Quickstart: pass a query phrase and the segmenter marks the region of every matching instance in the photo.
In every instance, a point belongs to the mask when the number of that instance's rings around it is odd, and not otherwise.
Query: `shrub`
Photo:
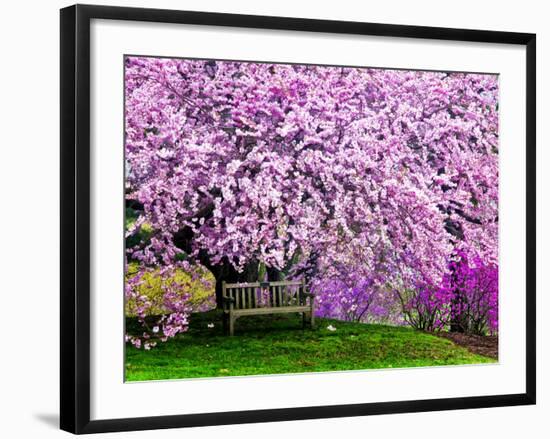
[[[135,317],[139,314],[138,309],[141,305],[136,298],[138,296],[145,296],[141,301],[145,300],[149,302],[147,315],[158,315],[166,313],[167,311],[163,287],[170,287],[176,284],[185,285],[185,292],[188,296],[189,305],[193,312],[203,312],[215,307],[215,278],[207,269],[195,268],[193,274],[178,268],[173,276],[165,278],[160,274],[160,270],[156,269],[146,273],[141,278],[141,283],[135,287],[137,294],[127,298],[125,305],[126,316]],[[126,278],[127,281],[137,274],[139,270],[139,264],[136,262],[130,262],[127,267]],[[179,294],[183,294],[182,290]]]
[[[214,280],[213,275],[205,269],[195,267],[190,271],[185,271],[180,268],[173,271],[154,269],[145,269],[136,262],[129,262],[126,268],[126,274],[125,295],[126,299],[125,307],[126,317],[136,317],[140,325],[138,330],[126,334],[126,341],[131,343],[136,348],[150,349],[156,345],[157,341],[164,341],[188,330],[190,312],[205,311],[215,307]]]
[[[448,290],[445,286],[435,286],[428,283],[416,285],[416,288],[406,289],[396,292],[396,295],[401,305],[404,320],[411,326],[416,329],[434,332],[442,330],[448,326],[451,313],[450,310],[450,294]]]
[[[447,278],[448,288],[452,293],[451,307],[452,311],[452,323],[458,331],[477,335],[494,334],[498,331],[498,266],[486,263],[478,256],[468,257],[465,251],[459,250],[455,259],[449,264],[450,272]]]

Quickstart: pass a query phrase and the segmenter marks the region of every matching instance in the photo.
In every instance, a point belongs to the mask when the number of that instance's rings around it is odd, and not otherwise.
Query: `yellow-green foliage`
[[[156,270],[150,273],[146,273],[143,278],[143,282],[138,288],[140,293],[146,296],[152,304],[150,311],[150,315],[156,315],[164,313],[163,300],[162,282],[175,282],[189,287],[181,293],[187,293],[191,295],[190,302],[193,308],[197,309],[201,306],[209,302],[215,305],[215,279],[211,272],[205,269],[196,268],[199,278],[193,280],[191,274],[183,270],[178,269],[173,277],[168,280],[163,280]],[[127,316],[135,316],[135,301],[131,299],[126,301],[125,311]],[[129,262],[127,277],[137,274],[138,269],[138,262]],[[200,278],[208,281],[211,285],[208,289],[200,280]]]

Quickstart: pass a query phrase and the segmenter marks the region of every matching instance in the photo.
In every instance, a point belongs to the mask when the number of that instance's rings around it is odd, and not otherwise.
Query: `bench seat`
[[[233,314],[237,316],[258,315],[268,314],[287,313],[291,313],[310,312],[310,305],[300,306],[276,307],[257,308],[247,309],[243,309],[233,310]]]

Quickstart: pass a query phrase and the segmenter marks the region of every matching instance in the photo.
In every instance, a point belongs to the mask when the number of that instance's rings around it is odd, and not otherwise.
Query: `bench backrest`
[[[282,307],[304,305],[309,300],[306,296],[305,285],[303,281],[276,281],[272,282],[234,283],[227,283],[223,282],[223,296],[233,299],[233,309],[247,309],[267,307]],[[225,308],[229,308],[229,304],[225,304]]]

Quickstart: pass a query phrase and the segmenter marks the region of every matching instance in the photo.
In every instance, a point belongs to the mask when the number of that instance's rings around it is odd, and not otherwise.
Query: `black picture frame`
[[[535,305],[536,283],[536,230],[535,225],[536,200],[535,175],[536,141],[536,34],[336,21],[136,8],[77,5],[60,10],[60,77],[61,99],[60,123],[61,139],[61,207],[60,278],[61,282],[60,417],[61,429],[77,434],[137,430],[312,419],[316,418],[339,417],[536,404],[536,334]],[[90,23],[91,19],[120,20],[299,31],[472,42],[512,44],[526,46],[526,189],[526,358],[526,393],[422,400],[274,409],[216,413],[188,414],[121,419],[90,420],[90,140]]]

